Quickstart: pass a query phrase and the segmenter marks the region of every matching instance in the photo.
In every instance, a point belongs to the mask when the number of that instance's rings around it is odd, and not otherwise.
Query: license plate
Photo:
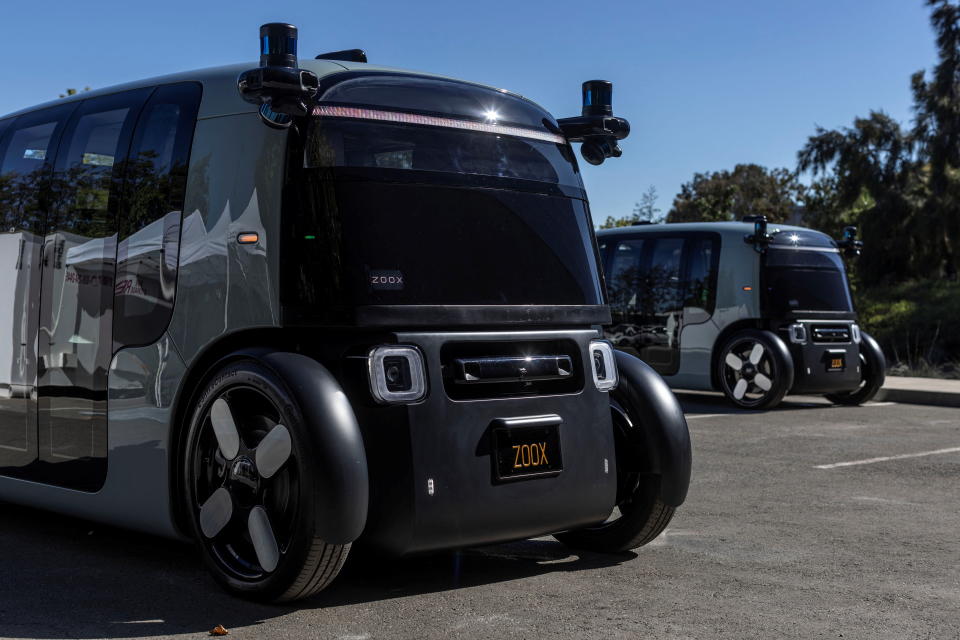
[[[493,429],[493,447],[495,459],[495,475],[498,480],[507,480],[556,475],[562,470],[562,462],[559,433],[559,425],[545,425],[547,426],[500,428]]]
[[[845,360],[845,352],[828,352],[824,356],[825,363],[827,372],[840,372],[844,371],[846,367]]]

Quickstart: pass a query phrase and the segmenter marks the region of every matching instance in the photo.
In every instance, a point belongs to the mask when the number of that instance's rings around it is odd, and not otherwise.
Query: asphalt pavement
[[[753,414],[734,410],[713,394],[682,394],[694,445],[694,475],[689,497],[661,538],[635,552],[613,556],[573,552],[549,538],[400,560],[366,558],[354,561],[327,591],[296,606],[266,606],[235,599],[218,590],[189,546],[9,505],[0,505],[0,638],[203,638],[219,623],[235,638],[602,638],[960,638],[960,409],[879,402],[857,408],[834,407],[817,398],[791,398],[778,410]]]

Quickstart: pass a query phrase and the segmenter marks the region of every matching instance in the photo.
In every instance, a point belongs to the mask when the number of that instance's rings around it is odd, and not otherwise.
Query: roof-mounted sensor
[[[320,60],[330,60],[367,63],[368,61],[365,51],[361,49],[350,49],[324,53],[321,53],[314,58]]]

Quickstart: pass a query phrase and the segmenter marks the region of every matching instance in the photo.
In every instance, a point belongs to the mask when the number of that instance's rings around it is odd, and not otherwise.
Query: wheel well
[[[278,329],[250,329],[223,336],[206,347],[187,367],[187,372],[180,383],[171,416],[169,442],[169,463],[170,495],[174,524],[183,534],[189,531],[184,505],[181,499],[183,488],[180,470],[183,460],[183,449],[192,402],[214,371],[231,360],[243,358],[246,352],[254,347],[277,349],[290,349],[296,342],[287,332]]]
[[[717,375],[717,365],[721,348],[724,343],[734,334],[745,329],[765,329],[766,325],[762,320],[754,318],[739,320],[729,325],[722,330],[717,337],[712,348],[710,369],[711,383],[714,390],[720,390],[720,385]]]

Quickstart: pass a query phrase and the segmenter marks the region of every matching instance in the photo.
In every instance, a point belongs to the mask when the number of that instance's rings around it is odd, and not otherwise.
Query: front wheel
[[[659,476],[639,473],[635,470],[643,467],[642,461],[632,459],[642,450],[632,445],[638,438],[640,425],[635,423],[617,400],[611,397],[611,409],[617,453],[617,503],[610,518],[600,525],[554,534],[556,539],[572,547],[607,553],[627,551],[647,544],[660,535],[672,519],[675,509],[660,500]]]
[[[884,384],[886,364],[882,350],[873,338],[865,333],[861,333],[861,340],[859,352],[861,371],[861,382],[857,389],[847,392],[834,393],[824,395],[827,399],[836,404],[854,406],[862,404],[872,399]]]
[[[717,362],[717,375],[724,395],[736,406],[746,409],[767,409],[778,405],[793,384],[793,363],[785,344],[777,335],[768,331],[754,330],[744,330],[733,335],[722,347]]]
[[[184,490],[192,527],[203,553],[204,562],[216,580],[230,592],[253,599],[277,602],[296,600],[317,593],[338,575],[351,545],[328,544],[316,534],[316,496],[320,483],[315,466],[309,463],[315,457],[303,415],[281,379],[272,370],[253,360],[242,360],[227,365],[213,376],[194,407],[184,453]]]

